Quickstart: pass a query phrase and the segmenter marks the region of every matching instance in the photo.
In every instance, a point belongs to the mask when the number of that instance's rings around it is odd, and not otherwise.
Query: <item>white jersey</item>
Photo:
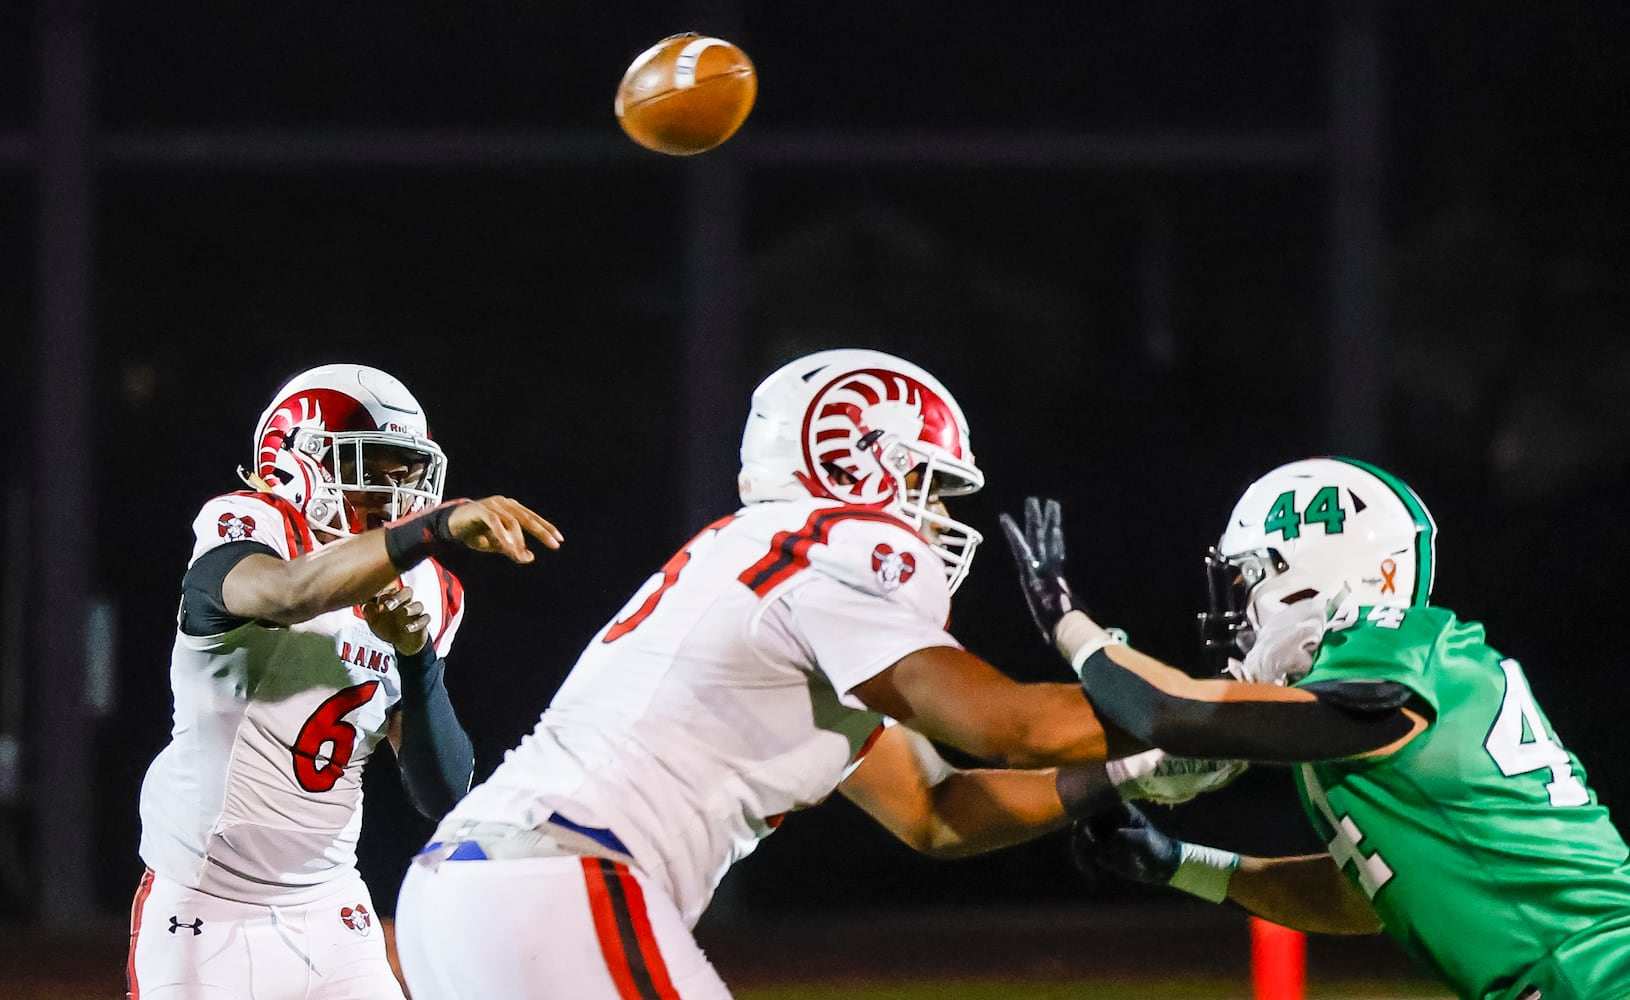
[[[854,698],[851,690],[913,651],[958,643],[945,631],[950,595],[941,562],[908,524],[885,512],[812,499],[754,504],[708,527],[649,580],[589,644],[535,728],[484,783],[462,800],[447,820],[494,821],[535,828],[550,822],[609,831],[649,879],[669,893],[687,924],[695,924],[725,872],[774,829],[784,814],[822,801],[853,768],[885,721]]]
[[[170,672],[175,712],[170,742],[150,765],[141,790],[141,857],[150,868],[169,879],[211,894],[241,901],[295,904],[320,896],[325,883],[352,872],[361,824],[362,768],[385,733],[389,709],[401,698],[401,682],[392,645],[374,635],[358,608],[344,608],[286,628],[250,622],[219,635],[196,637],[177,632]],[[242,539],[263,543],[288,560],[317,549],[310,528],[295,507],[269,493],[241,492],[210,499],[195,519],[192,561],[214,547]],[[447,654],[463,614],[462,586],[434,560],[425,560],[400,576],[431,617],[429,634],[439,655]]]

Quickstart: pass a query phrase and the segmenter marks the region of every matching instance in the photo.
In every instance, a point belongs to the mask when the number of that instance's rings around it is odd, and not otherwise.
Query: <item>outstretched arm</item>
[[[1229,899],[1249,912],[1280,925],[1305,932],[1334,935],[1363,935],[1379,933],[1383,929],[1380,919],[1363,894],[1343,875],[1329,854],[1274,858],[1243,857],[1229,888]]]
[[[558,548],[563,537],[555,526],[512,498],[496,496],[476,501],[453,501],[406,519],[358,534],[286,562],[259,545],[252,551],[242,550],[220,584],[220,600],[231,617],[287,625],[304,621],[330,610],[361,604],[377,594],[406,569],[438,551],[458,547],[501,553],[517,563],[529,563],[536,557],[527,546],[528,535],[549,548]]]
[[[1078,866],[1085,870],[1106,870],[1130,880],[1157,885],[1168,885],[1212,902],[1229,901],[1272,922],[1306,932],[1337,935],[1374,934],[1383,928],[1367,898],[1347,880],[1329,854],[1261,859],[1181,841],[1164,834],[1134,807],[1122,805],[1075,824],[1072,845]]]
[[[999,519],[1018,568],[1020,584],[1035,622],[1044,639],[1055,646],[1081,677],[1083,689],[1104,722],[1125,732],[1140,747],[1158,746],[1175,755],[1292,762],[1387,754],[1397,750],[1426,727],[1426,717],[1406,706],[1411,692],[1397,684],[1346,684],[1327,687],[1290,688],[1274,684],[1196,679],[1125,645],[1124,637],[1099,625],[1081,608],[1064,577],[1065,548],[1059,503],[1027,498],[1023,527],[1005,514]],[[1288,630],[1284,640],[1296,643],[1300,635]]]
[[[900,725],[888,728],[838,790],[902,841],[921,853],[940,858],[963,857],[1023,842],[1063,827],[1068,820],[1055,787],[1056,773],[1052,770],[957,770],[942,761],[926,739]]]
[[[852,692],[866,707],[895,719],[930,738],[954,746],[993,765],[1009,767],[1048,767],[1072,762],[1105,760],[1111,755],[1105,731],[1081,690],[1075,684],[1015,682],[975,655],[957,648],[936,646],[912,652],[872,678],[856,686]]]
[[[1095,707],[1122,726],[1136,739],[1185,756],[1213,756],[1265,761],[1292,762],[1386,755],[1396,751],[1426,727],[1427,718],[1406,705],[1412,693],[1397,684],[1346,684],[1327,687],[1295,688],[1227,680],[1198,680],[1124,645],[1095,650],[1082,664],[1082,683]]]
[[[838,789],[897,837],[921,853],[945,859],[976,854],[1027,841],[1131,799],[1146,798],[1169,802],[1181,801],[1228,783],[1238,771],[1212,769],[1211,762],[1179,761],[1154,752],[1127,759],[1043,769],[957,769],[946,763],[926,737],[898,724],[887,729]]]

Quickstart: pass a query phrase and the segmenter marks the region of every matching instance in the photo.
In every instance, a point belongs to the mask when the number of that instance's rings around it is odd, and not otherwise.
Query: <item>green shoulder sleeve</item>
[[[1446,610],[1429,607],[1408,608],[1379,606],[1357,608],[1355,612],[1338,612],[1317,653],[1311,671],[1297,685],[1333,681],[1391,681],[1405,685],[1427,702],[1435,714],[1439,708],[1436,687],[1428,672],[1441,633],[1453,623],[1453,615]]]

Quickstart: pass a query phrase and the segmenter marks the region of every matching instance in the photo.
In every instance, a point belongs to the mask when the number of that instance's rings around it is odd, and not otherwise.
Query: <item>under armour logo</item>
[[[171,915],[170,922],[169,932],[175,934],[183,927],[190,928],[195,936],[201,935],[202,918],[195,918],[195,920],[189,923],[182,923],[177,916]]]

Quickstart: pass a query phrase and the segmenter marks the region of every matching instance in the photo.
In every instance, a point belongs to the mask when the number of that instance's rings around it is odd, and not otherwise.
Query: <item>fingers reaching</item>
[[[1003,513],[998,518],[1000,526],[1016,561],[1023,568],[1035,568],[1038,563],[1026,539],[1025,534],[1010,515]]]
[[[1044,506],[1042,543],[1044,551],[1044,557],[1049,563],[1062,564],[1065,557],[1065,546],[1060,503],[1054,499],[1047,499]]]
[[[534,561],[536,556],[528,547],[528,536],[535,539],[547,548],[558,549],[563,541],[563,535],[556,526],[519,502],[504,496],[493,496],[468,504],[472,530],[463,536],[467,545],[477,551],[501,553],[516,563],[525,564]]]
[[[555,525],[524,506],[517,504],[522,528],[525,532],[538,540],[548,548],[558,549],[565,538]]]

